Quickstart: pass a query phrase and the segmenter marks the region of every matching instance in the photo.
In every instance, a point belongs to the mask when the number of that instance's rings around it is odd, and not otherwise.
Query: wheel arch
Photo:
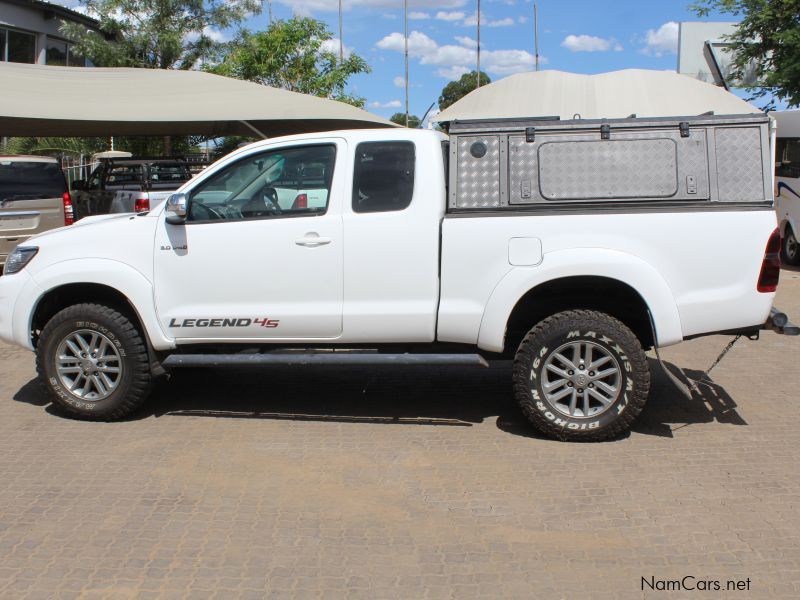
[[[682,341],[683,337],[677,305],[667,283],[653,267],[637,257],[624,253],[597,248],[567,250],[546,255],[541,267],[512,269],[494,289],[487,303],[481,323],[478,344],[482,349],[498,352],[513,352],[522,337],[520,329],[527,330],[546,317],[564,310],[581,309],[599,310],[614,316],[633,330],[646,349],[654,344],[650,316],[655,326],[658,345],[663,346]]]
[[[79,261],[64,261],[50,266],[34,275],[39,291],[38,296],[33,303],[28,322],[32,347],[36,345],[36,337],[48,319],[61,309],[74,304],[85,303],[106,304],[120,311],[134,322],[154,349],[161,350],[174,348],[174,341],[165,335],[157,319],[152,285],[141,273],[117,261],[106,259],[87,259]]]

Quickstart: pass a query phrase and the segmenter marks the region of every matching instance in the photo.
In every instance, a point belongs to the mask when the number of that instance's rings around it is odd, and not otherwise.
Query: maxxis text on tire
[[[629,429],[644,407],[649,393],[650,375],[646,356],[639,341],[630,329],[618,320],[604,313],[587,310],[571,310],[552,315],[533,327],[520,344],[514,360],[513,379],[515,398],[526,416],[538,430],[552,438],[567,441],[599,441],[616,437]]]

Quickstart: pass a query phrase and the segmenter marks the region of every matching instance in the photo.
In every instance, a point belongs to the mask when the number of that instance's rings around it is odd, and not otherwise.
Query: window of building
[[[33,64],[37,61],[35,59],[36,51],[36,39],[33,34],[12,30],[6,30],[6,60],[10,62],[25,63]]]
[[[53,66],[67,66],[67,46],[66,42],[52,39],[48,39],[46,51],[46,64]]]
[[[0,29],[0,61],[6,61],[6,29]]]
[[[353,211],[357,213],[397,211],[407,208],[412,201],[414,186],[415,150],[413,142],[395,141],[391,142],[361,142],[356,149],[356,160],[354,175],[352,205]]]

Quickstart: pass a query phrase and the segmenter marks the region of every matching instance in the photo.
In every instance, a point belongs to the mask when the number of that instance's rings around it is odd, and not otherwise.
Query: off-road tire
[[[781,259],[783,263],[794,266],[800,265],[800,246],[795,234],[791,226],[787,224],[785,229],[781,246]]]
[[[44,386],[50,391],[55,403],[65,415],[76,419],[98,421],[111,421],[121,419],[135,411],[148,397],[152,384],[148,353],[142,335],[128,318],[113,308],[97,304],[86,303],[71,306],[60,311],[46,324],[39,338],[36,355],[37,372]],[[80,330],[98,331],[112,341],[123,364],[119,382],[111,394],[101,400],[91,401],[82,400],[69,392],[58,376],[56,365],[56,356],[60,343],[71,333]]]
[[[570,310],[550,316],[531,329],[520,344],[515,357],[513,371],[513,384],[515,397],[525,415],[539,431],[548,436],[563,441],[600,441],[617,437],[629,429],[644,407],[649,393],[650,375],[646,356],[639,341],[630,329],[618,320],[604,313],[587,310]],[[598,416],[571,416],[558,411],[547,401],[542,385],[542,373],[549,357],[566,344],[575,342],[589,342],[601,347],[616,360],[620,368],[620,390],[616,399]]]

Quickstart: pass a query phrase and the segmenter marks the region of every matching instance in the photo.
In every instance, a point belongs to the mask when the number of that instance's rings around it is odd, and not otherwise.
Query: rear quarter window
[[[42,162],[6,161],[0,158],[0,200],[14,199],[18,200],[60,197],[67,191],[65,178],[61,169],[57,163]]]

